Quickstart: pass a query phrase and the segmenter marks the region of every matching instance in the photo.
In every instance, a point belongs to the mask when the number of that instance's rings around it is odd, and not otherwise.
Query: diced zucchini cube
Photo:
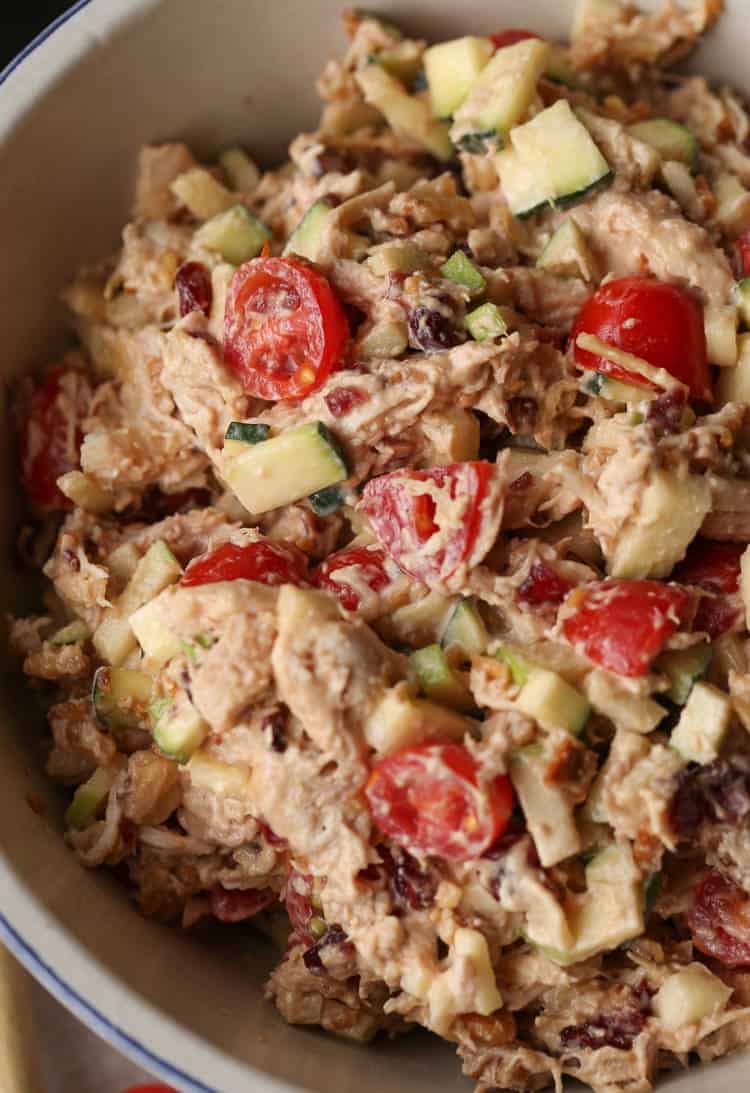
[[[695,683],[677,725],[671,734],[670,745],[687,760],[706,766],[717,758],[731,721],[732,709],[730,698],[710,684],[700,681]]]
[[[507,323],[500,308],[492,302],[486,302],[466,315],[465,325],[471,336],[476,341],[483,341],[491,338],[502,337],[508,333]]]
[[[597,267],[582,231],[574,218],[568,217],[560,226],[552,237],[537,261],[537,266],[563,276],[578,277],[587,281],[597,280]]]
[[[467,255],[461,250],[456,250],[446,262],[442,265],[441,270],[443,277],[467,288],[472,295],[482,293],[486,286],[486,282],[480,271]]]
[[[511,142],[522,161],[537,180],[550,203],[565,206],[582,199],[592,188],[612,179],[609,165],[583,123],[574,114],[567,100],[561,99],[525,124],[511,130]]]
[[[197,749],[203,744],[209,733],[209,726],[194,707],[185,694],[179,693],[170,699],[164,699],[153,702],[150,709],[153,726],[154,740],[165,754],[181,763],[186,763]]]
[[[699,154],[699,144],[693,133],[683,125],[667,118],[656,118],[633,124],[628,127],[628,134],[654,147],[664,162],[673,161],[684,163],[692,172],[697,169]]]
[[[494,44],[487,38],[467,36],[430,47],[425,51],[423,59],[433,113],[437,118],[449,118],[464,101],[479,75],[495,52]]]
[[[219,161],[226,173],[233,191],[247,193],[254,190],[260,180],[261,174],[258,168],[245,151],[239,147],[229,147],[219,157]]]
[[[396,134],[423,146],[440,160],[450,160],[454,154],[447,125],[433,117],[428,103],[408,94],[401,83],[378,65],[369,65],[355,73],[355,78],[367,102],[381,111],[389,125]]]
[[[257,515],[301,499],[346,479],[349,472],[342,452],[326,426],[319,422],[313,422],[284,432],[270,439],[246,447],[245,451],[227,450],[226,445],[221,462],[221,472],[228,485],[251,515]]]
[[[652,1010],[663,1026],[671,1031],[676,1031],[688,1025],[695,1024],[707,1017],[716,1016],[724,1010],[732,994],[732,989],[700,963],[694,962],[667,978],[652,1000]]]
[[[373,61],[378,64],[402,83],[408,86],[414,81],[421,69],[423,58],[423,53],[420,43],[411,39],[406,39],[387,49],[381,51],[373,56]]]
[[[238,422],[230,422],[225,435],[225,441],[239,441],[245,444],[253,445],[268,439],[270,432],[270,426],[263,423],[254,423]]]
[[[364,734],[367,744],[380,754],[389,754],[420,743],[428,738],[443,738],[447,740],[461,740],[475,728],[476,723],[444,707],[430,701],[413,698],[406,684],[399,684],[386,691],[370,712],[364,723]]]
[[[537,175],[535,170],[526,163],[512,146],[508,146],[495,156],[495,166],[501,185],[502,191],[511,213],[520,218],[530,216],[550,203],[550,191],[545,177]]]
[[[132,578],[115,604],[107,610],[93,637],[94,646],[103,660],[114,666],[119,666],[136,646],[137,641],[129,622],[130,616],[145,603],[152,599],[166,587],[179,579],[181,572],[180,564],[163,541],[154,542],[138,564]]]
[[[341,490],[338,486],[332,486],[323,489],[311,494],[308,500],[313,511],[320,517],[326,517],[340,510],[344,504],[344,497]]]
[[[326,199],[319,199],[310,206],[288,240],[283,252],[284,256],[295,254],[314,262],[317,258],[321,244],[324,229],[327,224],[329,214],[334,206]]]
[[[590,712],[590,705],[586,697],[555,672],[540,668],[533,668],[522,688],[516,703],[521,711],[538,722],[545,729],[562,729],[576,736],[582,731]]]
[[[145,726],[148,721],[147,715],[153,687],[153,679],[147,673],[131,669],[100,667],[95,674],[92,687],[92,702],[97,716],[102,723],[110,728],[136,728]]]
[[[431,591],[427,596],[414,602],[405,604],[394,611],[388,621],[389,632],[393,634],[397,642],[416,647],[427,645],[439,640],[454,609],[455,599],[446,597]]]
[[[451,135],[456,142],[468,133],[483,133],[494,131],[503,143],[508,134],[527,114],[536,93],[538,81],[545,71],[549,57],[549,44],[539,39],[528,39],[498,50],[480,74],[462,105],[456,110]]]
[[[667,692],[667,697],[677,705],[684,706],[687,702],[694,685],[705,673],[712,660],[713,649],[708,642],[702,642],[686,649],[670,651],[661,654],[655,664],[655,670],[666,675],[670,681],[670,688]]]
[[[496,50],[488,38],[476,38],[468,36],[464,38],[456,38],[451,42],[443,42],[424,51],[424,71],[430,91],[430,98],[433,114],[438,118],[450,118],[465,99],[479,75]]]
[[[181,652],[182,648],[180,639],[170,631],[163,617],[158,599],[154,599],[140,608],[130,616],[130,625],[150,667],[159,668]]]
[[[233,194],[225,187],[205,168],[195,167],[180,175],[171,183],[170,188],[175,196],[197,220],[207,220],[232,207],[236,200]]]
[[[408,274],[424,268],[430,264],[430,259],[428,255],[413,244],[407,241],[400,242],[388,242],[380,245],[371,253],[366,262],[367,266],[378,276],[386,277],[391,272]]]
[[[80,643],[87,641],[91,636],[91,629],[81,620],[77,619],[57,630],[49,639],[50,644],[57,646]]]
[[[224,212],[220,213],[204,223],[194,236],[194,243],[199,247],[218,252],[224,261],[237,266],[257,256],[265,243],[271,236],[269,229],[243,205],[237,204]]]
[[[525,685],[531,673],[534,669],[534,665],[529,662],[515,649],[510,646],[503,645],[496,650],[494,656],[509,667],[513,683],[521,687]]]
[[[106,802],[117,772],[111,768],[98,768],[87,781],[78,787],[75,792],[71,803],[65,813],[64,820],[67,827],[77,830],[83,829],[96,819]]]
[[[444,649],[455,647],[459,649],[466,659],[483,654],[489,642],[489,634],[474,602],[468,598],[459,602],[449,620],[442,637],[441,643]]]
[[[421,691],[432,700],[462,712],[470,712],[476,708],[476,704],[468,687],[461,677],[450,665],[441,647],[436,643],[412,653],[411,664]]]

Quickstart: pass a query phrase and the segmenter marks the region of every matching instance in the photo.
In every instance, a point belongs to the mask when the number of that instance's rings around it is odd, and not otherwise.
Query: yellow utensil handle
[[[5,948],[0,944],[0,1090],[4,1093],[44,1093],[41,1077],[36,1059],[37,1054],[33,1032],[33,1016],[31,1010],[30,980],[25,972]]]

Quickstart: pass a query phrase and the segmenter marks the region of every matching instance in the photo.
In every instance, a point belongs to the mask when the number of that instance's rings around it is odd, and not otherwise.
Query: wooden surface
[[[132,1084],[149,1081],[149,1076],[118,1054],[83,1026],[36,983],[0,945],[0,1093],[120,1093]]]

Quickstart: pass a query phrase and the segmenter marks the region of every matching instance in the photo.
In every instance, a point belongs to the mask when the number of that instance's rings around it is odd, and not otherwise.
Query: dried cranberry
[[[212,302],[212,285],[209,272],[203,264],[198,262],[189,262],[184,264],[178,269],[175,280],[175,285],[178,292],[180,315],[184,317],[193,311],[198,310],[208,315]]]
[[[696,890],[692,906],[688,914],[688,922],[695,946],[702,952],[731,967],[750,967],[750,894],[728,877],[718,871],[710,871]]]
[[[422,868],[417,860],[404,849],[395,846],[391,847],[382,845],[377,848],[389,877],[391,887],[397,901],[402,905],[416,910],[425,909],[433,905],[439,879],[432,870]]]
[[[228,890],[217,884],[210,892],[211,913],[220,921],[227,923],[234,923],[247,920],[272,903],[276,897],[273,891],[268,889]]]
[[[532,605],[553,604],[562,603],[572,586],[571,582],[543,562],[537,562],[532,567],[528,575],[518,590],[518,599],[522,602]]]
[[[329,411],[334,417],[340,417],[347,413],[357,406],[361,405],[367,401],[368,395],[359,388],[343,386],[334,389],[325,396],[324,400]]]
[[[513,493],[522,493],[531,488],[534,483],[534,477],[529,471],[524,471],[521,475],[510,483],[509,491]]]
[[[635,1008],[614,1014],[601,1015],[583,1023],[563,1028],[560,1034],[561,1047],[576,1050],[586,1049],[595,1050],[605,1046],[626,1051],[630,1050],[636,1037],[640,1034],[645,1024],[645,1016]]]
[[[742,616],[741,608],[734,602],[721,595],[707,594],[700,599],[693,624],[693,631],[705,632],[712,640],[734,629]]]
[[[736,826],[745,822],[750,814],[750,756],[737,754],[728,759],[720,759],[707,766],[691,765],[681,774],[670,807],[671,823],[678,836],[684,840],[692,838],[701,824],[705,822],[715,822]]]
[[[325,950],[331,947],[339,948],[345,954],[353,957],[354,949],[340,925],[336,924],[329,927],[325,935],[303,953],[303,962],[308,971],[314,974],[325,974],[326,970],[324,955]]]
[[[412,346],[426,352],[444,350],[456,345],[459,339],[456,329],[451,321],[439,312],[421,305],[410,312],[408,320]]]
[[[663,394],[650,403],[646,420],[665,433],[672,433],[679,432],[683,421],[684,410],[687,402],[687,393],[683,391],[676,391]]]

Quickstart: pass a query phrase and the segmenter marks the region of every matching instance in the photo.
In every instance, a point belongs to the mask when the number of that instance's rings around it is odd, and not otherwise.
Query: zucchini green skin
[[[482,292],[486,286],[486,281],[478,268],[462,250],[456,250],[442,266],[441,271],[442,276],[451,281],[466,288],[473,294]]]
[[[91,636],[91,629],[81,620],[75,620],[56,631],[49,639],[50,644],[57,646],[80,643],[88,640]]]
[[[320,490],[310,496],[309,500],[312,510],[319,516],[324,517],[332,514],[339,510],[344,504],[344,498],[339,486],[331,486]]]
[[[239,441],[249,444],[257,444],[269,438],[270,428],[267,424],[238,422],[234,421],[229,424],[225,436],[225,440]]]
[[[609,187],[614,179],[614,172],[610,171],[590,185],[579,191],[557,198],[553,205],[557,208],[566,209],[586,199],[596,193]]]
[[[92,685],[91,699],[98,720],[108,728],[117,729],[144,728],[148,727],[148,709],[153,683],[152,678],[145,673],[136,670],[105,667],[99,667],[95,673]]]
[[[610,171],[590,185],[580,190],[558,198],[554,202],[546,201],[514,214],[520,219],[527,219],[551,207],[563,210],[571,207],[585,200],[596,193],[609,187],[614,179],[614,172]]]

